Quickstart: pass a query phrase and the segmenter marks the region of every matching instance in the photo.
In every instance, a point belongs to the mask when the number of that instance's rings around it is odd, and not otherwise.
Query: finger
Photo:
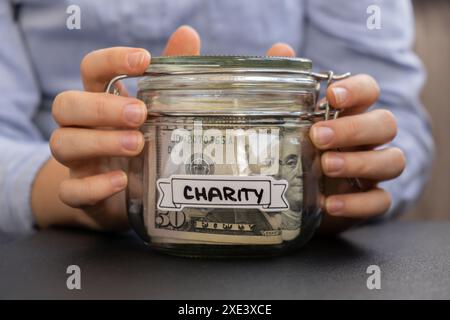
[[[59,196],[62,202],[72,207],[77,208],[94,205],[102,201],[123,190],[127,184],[127,175],[122,171],[115,171],[79,179],[71,179],[65,180],[61,183],[59,191]]]
[[[401,174],[405,167],[405,157],[402,151],[398,148],[384,148],[386,149],[368,151],[354,152],[327,152],[322,155],[321,160],[323,171],[327,176],[335,178],[340,177],[344,178],[355,177],[369,179],[377,181],[383,181],[395,178]]]
[[[196,30],[189,26],[181,26],[172,34],[170,38],[164,51],[163,55],[168,56],[181,56],[198,55],[200,54],[201,42],[200,37],[196,31]]]
[[[89,91],[98,92],[104,91],[106,84],[114,77],[122,74],[133,75],[138,75],[143,74],[150,62],[150,54],[146,49],[123,47],[114,47],[93,51],[86,55],[83,59],[80,66],[81,74],[85,90]]]
[[[139,99],[117,96],[105,93],[93,93],[78,91],[66,91],[56,96],[52,108],[52,113],[55,120],[60,126],[72,126],[95,127],[107,126],[120,127],[127,127],[134,128],[140,126],[145,120],[147,116],[147,109],[144,103]]]
[[[68,164],[74,161],[83,161],[94,158],[107,156],[110,157],[118,156],[127,157],[136,156],[141,152],[144,145],[144,139],[142,133],[138,131],[119,131],[99,130],[75,128],[60,128],[55,130],[50,139],[50,148],[55,159],[64,164]]]
[[[295,52],[293,48],[287,44],[283,43],[275,43],[267,52],[267,56],[289,57],[293,57],[295,56]]]
[[[395,118],[390,111],[383,109],[379,109],[367,113],[339,118],[335,120],[323,121],[317,123],[313,125],[310,131],[310,136],[314,145],[318,148],[323,150],[328,149],[369,145],[380,145],[391,141],[395,136],[397,132],[397,126]]]
[[[375,188],[368,191],[350,194],[333,195],[328,197],[325,202],[325,210],[332,216],[337,216],[353,218],[368,218],[384,214],[390,208],[391,202],[391,197],[389,193],[384,190],[379,188]]]
[[[368,75],[361,74],[333,83],[327,90],[327,98],[332,106],[339,109],[346,109],[345,114],[354,114],[361,113],[377,101],[380,94],[380,89],[375,79]]]

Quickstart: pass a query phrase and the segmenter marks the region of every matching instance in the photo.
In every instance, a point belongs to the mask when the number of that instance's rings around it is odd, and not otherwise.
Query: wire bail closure
[[[323,72],[314,72],[299,70],[266,70],[263,72],[272,73],[276,73],[297,74],[314,78],[318,82],[327,81],[327,88],[335,81],[344,79],[349,77],[352,73],[347,73],[336,75],[333,71]],[[329,120],[332,115],[335,120],[339,115],[339,110],[333,110],[330,106],[327,100],[312,112],[306,112],[299,116],[303,119],[309,120],[318,119]],[[132,76],[123,74],[115,77],[109,81],[105,87],[105,92],[116,95],[120,95],[120,90],[115,86],[118,81],[129,78],[138,78],[147,76],[162,75],[153,73],[149,69],[141,75]],[[194,73],[187,71],[189,72],[178,72],[175,74],[182,75],[206,74],[215,72],[198,72]],[[238,70],[228,71],[224,70],[220,73],[238,73],[247,72],[244,70]]]
[[[300,70],[296,71],[283,72],[288,73],[301,74],[307,76],[311,76],[319,82],[323,81],[327,81],[327,89],[333,82],[333,81],[346,79],[351,76],[351,73],[347,73],[336,75],[333,71],[323,72],[308,72]],[[325,100],[323,104],[321,104],[315,112],[304,115],[305,118],[311,120],[315,118],[319,118],[328,121],[331,116],[333,120],[338,118],[340,113],[339,109],[332,110],[328,100],[325,94]],[[124,75],[120,75],[115,77],[109,81],[105,88],[105,92],[116,95],[120,95],[120,91],[115,84],[119,81],[128,78],[136,78],[154,75],[150,72],[146,71],[141,75],[134,76]],[[346,178],[351,187],[358,189],[360,191],[364,191],[361,182],[358,178]],[[182,74],[191,74],[188,72],[186,73],[179,73]],[[271,72],[280,72],[275,70]],[[336,149],[337,151],[341,151],[340,149]]]
[[[321,106],[320,104],[319,109],[325,110],[324,113],[324,120],[327,121],[329,120],[331,115],[333,116],[333,120],[337,119],[339,116],[340,111],[341,110],[337,109],[333,112],[331,111],[331,107],[327,98],[325,96],[325,101]],[[352,74],[348,73],[341,75],[337,76],[335,76],[333,71],[329,70],[326,74],[327,74],[326,82],[327,81],[327,89],[333,82],[337,78],[340,80],[348,77]],[[347,178],[347,181],[350,185],[352,187],[359,190],[359,191],[363,191],[363,187],[361,181],[357,178]],[[336,151],[340,152],[342,151],[338,148],[337,147]],[[325,80],[322,77],[321,80]]]
[[[336,80],[341,80],[349,77],[352,73],[347,73],[340,75],[336,75],[332,70],[322,73],[312,73],[313,77],[320,82],[321,81],[327,81],[327,88]],[[321,117],[326,121],[330,120],[331,115],[335,119],[339,117],[340,110],[335,110],[333,111],[326,97],[326,92],[325,95],[325,101],[318,107],[319,111],[315,115]]]

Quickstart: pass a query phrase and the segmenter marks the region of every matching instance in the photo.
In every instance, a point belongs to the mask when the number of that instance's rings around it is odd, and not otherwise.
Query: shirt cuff
[[[24,235],[31,233],[35,230],[35,220],[31,206],[31,195],[32,187],[38,172],[45,163],[50,158],[51,154],[48,143],[40,143],[22,149],[22,153],[17,161],[10,168],[5,180],[5,184],[2,189],[4,193],[0,201],[7,205],[3,209],[5,214],[0,214],[0,231],[6,234],[10,234],[15,236]]]

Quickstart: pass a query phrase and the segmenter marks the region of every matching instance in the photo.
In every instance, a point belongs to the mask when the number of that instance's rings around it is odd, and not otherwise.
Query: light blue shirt
[[[189,24],[199,31],[202,39],[202,54],[215,54],[262,55],[274,42],[287,42],[295,49],[298,55],[312,59],[316,70],[332,70],[336,72],[369,73],[379,82],[382,92],[378,105],[389,108],[398,118],[399,134],[392,144],[405,150],[408,165],[401,178],[381,184],[393,195],[393,205],[389,213],[401,212],[417,198],[425,182],[432,161],[433,143],[427,118],[418,97],[424,81],[424,73],[421,63],[411,49],[413,41],[413,16],[410,0],[390,0],[308,0],[137,0],[133,1],[89,0],[2,0],[0,7],[0,232],[10,234],[23,234],[33,231],[33,217],[30,205],[30,191],[37,172],[50,156],[48,140],[56,126],[51,116],[51,103],[56,94],[69,89],[82,90],[79,69],[80,62],[84,55],[95,49],[113,46],[145,47],[155,56],[160,55],[170,34],[180,25]],[[66,26],[68,5],[78,5],[81,10],[81,29],[69,30]],[[369,30],[367,7],[375,3],[381,8],[381,29]]]

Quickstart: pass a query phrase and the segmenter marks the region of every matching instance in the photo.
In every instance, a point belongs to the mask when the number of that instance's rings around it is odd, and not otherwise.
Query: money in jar
[[[148,119],[141,128],[145,138],[145,147],[141,154],[129,162],[129,185],[127,191],[128,216],[133,229],[153,248],[176,255],[210,257],[275,255],[301,247],[311,238],[321,219],[320,199],[321,181],[319,155],[309,139],[309,129],[316,119],[327,117],[330,110],[323,110],[317,105],[321,81],[340,77],[329,73],[313,73],[311,60],[300,58],[225,56],[193,56],[189,57],[158,57],[153,59],[145,74],[138,82],[138,98],[144,101],[148,108]],[[114,81],[126,76],[120,76],[110,82],[107,91],[114,92]]]

